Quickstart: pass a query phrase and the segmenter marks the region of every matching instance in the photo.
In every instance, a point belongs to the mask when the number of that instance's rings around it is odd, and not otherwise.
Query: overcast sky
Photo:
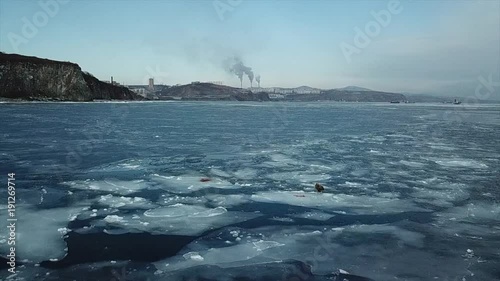
[[[226,85],[239,86],[238,78],[224,69],[223,62],[230,57],[237,56],[257,74],[262,75],[262,87],[278,86],[291,87],[306,85],[322,88],[332,88],[353,85],[386,91],[467,96],[473,94],[481,76],[487,78],[491,74],[497,83],[500,79],[500,1],[401,1],[399,6],[389,1],[298,1],[230,0],[170,1],[66,0],[60,3],[55,0],[21,1],[15,0],[0,0],[0,51],[75,62],[102,80],[109,80],[110,75],[123,84],[144,84],[149,76],[154,76],[157,83],[174,84],[195,81],[223,81]],[[369,42],[361,40],[355,41],[358,36],[367,36]],[[374,12],[380,15],[379,23],[375,22]],[[243,85],[250,86],[246,79]]]

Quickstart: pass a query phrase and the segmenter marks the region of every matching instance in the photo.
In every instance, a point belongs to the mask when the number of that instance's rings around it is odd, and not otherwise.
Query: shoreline
[[[140,101],[136,100],[128,100],[78,101],[55,101],[33,100],[0,100],[0,104],[128,104],[132,103],[136,104],[153,103],[229,103],[256,103],[261,104],[280,103],[301,104],[299,103],[310,104],[368,104],[379,105],[402,106],[413,106],[426,105],[443,106],[453,108],[468,107],[472,107],[480,105],[500,105],[500,100],[476,102],[471,104],[463,103],[459,105],[449,104],[451,103],[429,102],[394,103],[388,102],[373,102],[365,101],[361,102],[349,101],[296,101],[285,100],[265,101],[248,101],[226,100],[144,100]]]

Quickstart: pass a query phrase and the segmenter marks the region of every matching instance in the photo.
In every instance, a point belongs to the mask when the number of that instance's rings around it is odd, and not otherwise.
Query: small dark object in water
[[[324,186],[318,183],[315,184],[315,190],[316,188],[317,192],[323,192],[325,190]]]
[[[209,178],[202,178],[201,177],[200,182],[208,182],[212,180]]]

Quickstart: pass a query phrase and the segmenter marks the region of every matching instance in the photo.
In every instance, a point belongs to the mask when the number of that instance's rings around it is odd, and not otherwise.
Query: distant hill
[[[132,92],[125,87],[113,85],[101,81],[90,74],[82,71],[79,65],[69,62],[56,61],[52,60],[14,54],[6,54],[0,52],[0,97],[12,99],[31,100],[77,101],[108,100],[140,100],[144,98]]]
[[[249,90],[208,83],[192,83],[187,85],[175,86],[162,90],[159,94],[159,99],[198,100],[209,100],[220,101],[224,100],[247,101],[269,101],[269,97],[267,93],[253,93]]]
[[[393,93],[370,90],[370,89],[354,86],[350,86],[338,89],[324,90],[307,86],[302,86],[295,88],[283,88],[279,87],[263,88],[253,88],[252,91],[262,91],[270,94],[273,98],[273,100],[296,101],[338,101],[361,102],[388,102],[395,101],[404,102],[408,100],[405,95],[398,93]],[[277,98],[275,94],[279,94]]]
[[[309,94],[287,95],[284,100],[295,101],[335,101],[358,102],[389,102],[396,101],[403,102],[407,100],[404,94],[373,91],[350,91],[334,89],[334,90],[323,91],[319,94]]]
[[[336,90],[343,91],[354,92],[358,91],[360,92],[369,91],[373,91],[373,90],[356,86],[346,86],[348,87],[333,89]]]
[[[303,94],[320,93],[321,89],[311,87],[307,86],[299,86],[301,87],[289,88],[279,87],[259,88],[252,88],[251,91],[254,92],[263,92],[281,94]]]

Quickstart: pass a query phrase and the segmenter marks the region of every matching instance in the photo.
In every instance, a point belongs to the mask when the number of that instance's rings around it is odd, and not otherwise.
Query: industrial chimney
[[[150,78],[149,81],[148,89],[151,91],[154,91],[154,78]]]

